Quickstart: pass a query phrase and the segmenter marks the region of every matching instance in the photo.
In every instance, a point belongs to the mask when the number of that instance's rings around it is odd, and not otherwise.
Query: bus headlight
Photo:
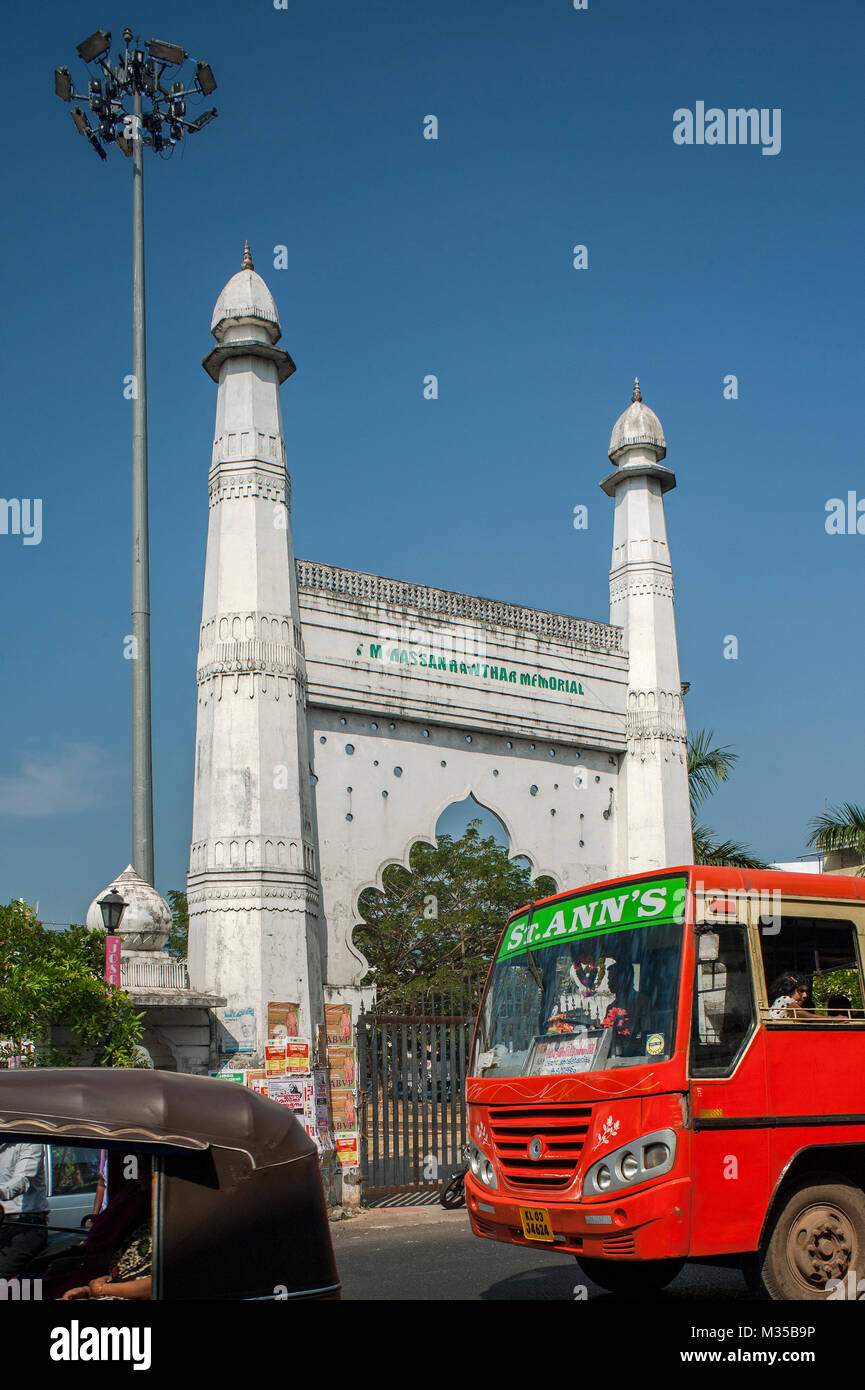
[[[623,1178],[630,1183],[640,1173],[640,1165],[638,1160],[632,1152],[626,1151],[623,1155],[619,1165],[619,1169]]]
[[[470,1151],[469,1164],[473,1176],[485,1185],[492,1189],[497,1189],[497,1176],[491,1160],[470,1140]]]
[[[672,1130],[664,1130],[649,1134],[614,1151],[588,1169],[583,1186],[583,1196],[601,1195],[661,1176],[672,1168],[676,1152],[676,1133]]]

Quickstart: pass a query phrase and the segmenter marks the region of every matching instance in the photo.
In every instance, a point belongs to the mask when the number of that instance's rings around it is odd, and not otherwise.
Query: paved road
[[[371,1209],[350,1220],[334,1222],[331,1227],[345,1300],[474,1300],[573,1301],[575,1284],[585,1285],[589,1299],[607,1302],[621,1301],[585,1280],[573,1257],[491,1241],[472,1236],[465,1210],[447,1213],[439,1207],[392,1208]],[[715,1267],[690,1265],[662,1292],[651,1297],[661,1301],[750,1302],[740,1273]]]

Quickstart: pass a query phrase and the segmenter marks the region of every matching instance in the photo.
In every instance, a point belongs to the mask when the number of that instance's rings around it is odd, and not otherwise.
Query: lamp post
[[[192,120],[187,119],[187,99],[208,97],[217,86],[208,63],[197,60],[190,87],[180,74],[168,87],[162,80],[167,68],[180,72],[189,57],[182,47],[151,38],[143,47],[128,28],[123,31],[124,49],[113,63],[110,58],[111,33],[99,30],[78,44],[78,55],[85,63],[98,65],[104,76],[88,78],[87,92],[76,92],[67,67],[55,69],[55,92],[60,99],[86,101],[95,124],[77,104],[71,112],[76,127],[103,161],[107,158],[105,146],[114,143],[132,161],[133,189],[132,570],[132,865],[152,887],[154,876],[150,650],[149,550],[143,188],[143,145],[166,158],[186,135],[200,130],[218,115],[214,107]]]
[[[114,935],[119,927],[124,911],[129,904],[113,889],[99,901],[99,907],[106,932],[110,935]]]
[[[105,950],[105,979],[108,984],[119,987],[121,982],[121,953],[122,943],[120,937],[116,934],[128,903],[113,889],[99,900],[99,907],[106,933]]]

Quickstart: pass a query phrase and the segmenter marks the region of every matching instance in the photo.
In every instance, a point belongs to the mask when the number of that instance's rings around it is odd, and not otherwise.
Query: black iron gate
[[[361,1176],[365,1192],[434,1188],[443,1183],[459,1160],[466,1140],[465,1080],[474,1019],[469,1000],[436,1000],[433,1012],[364,1013],[358,1020],[358,1073]]]

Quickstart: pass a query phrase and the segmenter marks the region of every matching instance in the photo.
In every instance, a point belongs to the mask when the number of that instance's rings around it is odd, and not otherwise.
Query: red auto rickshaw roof
[[[25,1136],[52,1142],[95,1144],[101,1141],[150,1144],[199,1151],[212,1146],[246,1152],[255,1168],[267,1168],[307,1157],[317,1148],[290,1110],[237,1083],[212,1078],[147,1069],[93,1068],[33,1068],[0,1071],[0,1141]]]

